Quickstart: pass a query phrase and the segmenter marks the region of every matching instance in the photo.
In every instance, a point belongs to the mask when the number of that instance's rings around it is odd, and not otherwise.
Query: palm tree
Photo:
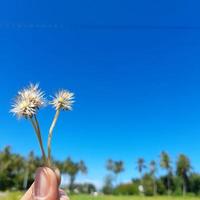
[[[156,171],[156,163],[153,159],[150,163],[150,173],[153,179],[153,187],[154,197],[157,193],[157,190],[156,179],[155,175]]]
[[[88,169],[87,168],[83,160],[79,161],[79,171],[83,174],[87,174]]]
[[[140,180],[142,186],[142,173],[144,168],[146,168],[145,161],[143,158],[139,158],[137,161],[137,168],[140,175]]]
[[[12,174],[13,167],[12,162],[12,157],[11,150],[10,146],[6,146],[0,153],[0,181],[1,179],[0,186],[2,190],[4,190],[8,188],[12,188],[11,187],[13,183]]]
[[[112,194],[113,190],[113,179],[114,179],[113,175],[107,175],[104,179],[104,183],[102,188],[102,192],[105,194]]]
[[[116,185],[117,183],[117,179],[119,174],[124,171],[124,165],[123,161],[119,160],[121,161],[112,161],[110,158],[107,162],[106,168],[114,173],[116,178]]]
[[[19,189],[22,189],[23,187],[24,173],[25,165],[25,161],[23,157],[18,154],[12,154],[11,161],[12,163],[10,167],[12,168],[10,175],[11,178],[12,176],[13,182],[13,186]]]
[[[166,152],[162,151],[164,152],[161,152],[160,159],[161,157],[160,164],[161,168],[165,169],[167,172],[167,187],[168,195],[170,195],[170,179],[172,172],[171,161],[169,156]]]
[[[106,166],[107,170],[112,171],[113,169],[114,161],[111,159],[109,159],[106,164]]]
[[[114,172],[116,176],[116,183],[117,181],[118,177],[120,173],[124,171],[124,165],[123,161],[116,161],[114,167]]]
[[[27,186],[30,184],[28,183],[32,183],[34,179],[34,174],[36,170],[37,166],[38,168],[37,164],[37,160],[36,159],[33,151],[31,151],[28,156],[25,166],[26,170],[25,168],[25,173],[23,187],[25,189],[27,189]]]
[[[183,185],[182,192],[183,190],[183,195],[184,197],[187,191],[187,185],[188,173],[190,172],[191,166],[190,161],[184,154],[180,154],[177,161],[176,166],[177,169],[176,170],[177,175],[181,177],[183,182],[182,187]]]
[[[69,189],[72,191],[74,189],[74,185],[75,179],[78,173],[80,172],[84,174],[88,173],[87,172],[87,168],[84,162],[85,161],[75,162],[71,160],[73,159],[69,158],[64,161],[63,166],[62,168],[63,172],[68,174],[70,178]]]
[[[3,150],[0,155],[0,161],[1,159],[0,166],[0,170],[2,170],[2,171],[6,169],[6,167],[8,167],[11,163],[11,156],[12,158],[11,148],[10,146],[6,146]]]

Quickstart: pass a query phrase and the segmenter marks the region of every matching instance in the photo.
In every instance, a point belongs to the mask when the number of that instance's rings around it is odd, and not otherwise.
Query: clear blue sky
[[[104,168],[107,158],[120,159],[125,161],[126,171],[121,175],[121,179],[126,181],[137,175],[135,168],[135,163],[138,157],[143,156],[148,163],[152,158],[158,160],[158,156],[161,150],[167,150],[175,161],[179,153],[186,153],[191,159],[194,169],[200,171],[199,147],[200,137],[200,24],[199,1],[149,1],[145,0],[135,1],[103,1],[40,1],[34,0],[26,1],[8,1],[0,2],[0,87],[1,91],[0,126],[0,149],[7,145],[11,145],[14,151],[27,155],[32,148],[38,155],[40,154],[37,141],[30,124],[24,120],[18,122],[9,112],[11,102],[18,89],[30,82],[40,82],[40,86],[46,91],[47,95],[51,95],[59,88],[67,88],[76,93],[76,101],[73,112],[62,113],[56,128],[53,140],[53,155],[58,159],[63,159],[71,155],[75,160],[84,159],[89,168],[89,174],[84,177],[80,176],[79,180],[87,179],[101,182],[106,172]],[[46,142],[48,128],[54,112],[51,108],[41,110],[39,117]]]

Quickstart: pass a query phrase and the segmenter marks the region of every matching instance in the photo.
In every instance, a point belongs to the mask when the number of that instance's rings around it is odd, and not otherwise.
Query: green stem
[[[38,132],[39,138],[40,136],[40,143],[42,150],[43,158],[46,165],[47,162],[46,155],[43,145],[41,134],[39,123],[37,119],[36,115],[34,115],[35,122]]]
[[[37,137],[39,141],[40,148],[42,153],[42,158],[43,156],[44,163],[46,163],[46,156],[43,145],[40,131],[39,125],[35,115],[34,116],[34,120],[32,116],[30,119],[30,120],[33,126],[36,133]]]
[[[49,130],[48,141],[48,165],[51,166],[51,143],[53,130],[56,124],[58,117],[60,113],[60,109],[59,108],[56,112],[51,125]]]

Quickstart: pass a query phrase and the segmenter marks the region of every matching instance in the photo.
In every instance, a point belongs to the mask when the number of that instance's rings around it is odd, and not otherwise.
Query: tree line
[[[173,166],[173,164],[167,152],[163,151],[160,155],[160,159],[157,163],[154,159],[148,163],[145,162],[144,158],[140,158],[137,160],[136,167],[140,178],[132,179],[132,183],[119,184],[121,183],[116,183],[118,179],[119,174],[123,172],[125,169],[123,161],[114,161],[110,159],[107,162],[106,166],[107,170],[113,172],[106,177],[105,182],[103,189],[104,193],[111,194],[129,194],[152,195],[158,195],[156,194],[163,195],[181,195],[185,196],[187,192],[192,193],[196,195],[200,195],[200,174],[194,172],[192,169],[191,163],[189,159],[186,155],[182,154],[179,155]],[[158,177],[157,172],[159,167],[165,170],[165,174]],[[115,181],[115,184],[112,183]]]
[[[43,166],[41,158],[35,155],[33,151],[30,152],[26,158],[18,154],[11,152],[11,150],[10,146],[6,146],[1,152],[0,150],[0,190],[25,190],[30,187],[34,180],[35,173],[38,167]],[[73,190],[75,186],[75,179],[78,173],[81,173],[86,174],[87,172],[87,168],[84,162],[84,161],[81,160],[78,162],[73,161],[69,156],[66,160],[62,161],[54,160],[55,166],[59,168],[62,174],[68,174],[70,178],[68,186],[69,190]],[[89,190],[92,188],[96,189],[90,184],[86,184],[87,188],[85,188]],[[81,187],[78,185],[76,185],[76,187]]]
[[[140,178],[134,178],[128,183],[121,183],[119,179],[120,175],[125,169],[125,165],[123,161],[116,161],[109,159],[106,163],[106,168],[109,173],[105,178],[103,187],[102,188],[102,193],[109,194],[140,195],[180,195],[180,194],[184,195],[187,193],[192,193],[196,195],[200,195],[200,174],[193,172],[189,158],[185,154],[180,154],[174,164],[172,162],[169,155],[165,151],[161,152],[159,163],[153,160],[149,163],[145,162],[144,158],[139,158],[136,163],[136,168]],[[27,157],[24,157],[19,154],[13,153],[8,145],[0,151],[0,190],[25,190],[33,183],[35,172],[38,167],[42,166],[41,159],[35,155],[33,151],[30,152]],[[62,174],[67,174],[69,177],[69,184],[65,187],[72,192],[77,191],[83,193],[90,193],[96,191],[95,187],[92,183],[78,184],[76,182],[76,176],[80,173],[85,174],[88,172],[88,168],[83,160],[76,162],[69,157],[63,161],[54,160],[55,166],[59,168]],[[165,170],[165,174],[160,176],[156,175],[159,167]]]

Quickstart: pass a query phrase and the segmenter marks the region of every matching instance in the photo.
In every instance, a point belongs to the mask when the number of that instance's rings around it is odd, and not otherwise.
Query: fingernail
[[[35,185],[34,190],[34,195],[37,199],[37,197],[42,198],[47,196],[48,194],[48,192],[50,185],[47,173],[48,172],[44,169],[38,169],[38,171],[36,173]]]

